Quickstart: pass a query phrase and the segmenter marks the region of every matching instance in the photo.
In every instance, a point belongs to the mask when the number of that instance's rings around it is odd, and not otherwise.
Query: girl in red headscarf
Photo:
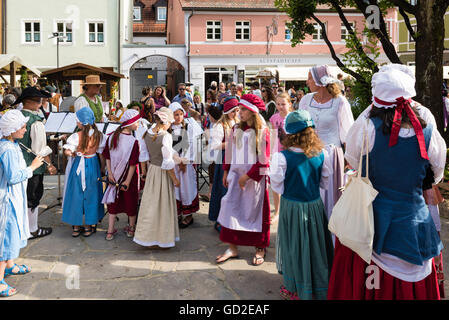
[[[252,94],[242,95],[239,103],[240,111],[239,110],[240,123],[234,127],[231,145],[226,150],[223,179],[223,185],[228,189],[226,195],[222,198],[218,221],[221,225],[220,240],[229,244],[229,248],[224,254],[217,256],[216,263],[222,263],[229,259],[238,257],[238,245],[251,246],[257,247],[252,263],[257,266],[263,264],[266,253],[266,249],[269,245],[270,231],[270,209],[266,174],[269,166],[270,152],[270,134],[267,126],[259,111],[265,109],[265,105],[260,97]]]

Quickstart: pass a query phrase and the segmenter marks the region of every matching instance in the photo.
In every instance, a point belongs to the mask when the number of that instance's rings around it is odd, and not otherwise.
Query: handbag
[[[369,179],[368,140],[367,130],[365,128],[363,139],[358,171],[354,174],[350,176],[344,188],[344,191],[334,207],[329,221],[328,228],[339,240],[342,244],[349,248],[356,253],[365,261],[369,264],[371,260],[374,234],[374,225],[373,208],[372,204],[378,193],[373,187]],[[362,157],[365,151],[366,157],[366,177],[362,177]]]

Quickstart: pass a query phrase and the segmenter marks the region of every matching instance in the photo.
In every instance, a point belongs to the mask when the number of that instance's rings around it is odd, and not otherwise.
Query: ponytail
[[[112,150],[116,148],[117,148],[119,140],[120,135],[123,129],[120,125],[114,132],[111,138],[111,144],[110,149]]]

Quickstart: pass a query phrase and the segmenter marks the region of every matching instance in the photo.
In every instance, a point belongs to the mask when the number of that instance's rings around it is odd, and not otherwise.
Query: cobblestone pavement
[[[185,300],[222,299],[239,300],[279,300],[278,289],[282,282],[281,277],[277,272],[275,262],[275,248],[277,224],[271,227],[271,243],[267,254],[265,263],[257,267],[252,265],[252,258],[255,251],[254,247],[240,247],[240,259],[230,260],[221,265],[215,265],[215,257],[228,247],[219,240],[218,234],[207,217],[208,203],[201,202],[200,210],[195,216],[193,225],[180,231],[180,240],[174,248],[162,250],[145,248],[136,244],[122,232],[118,233],[114,240],[108,242],[104,239],[107,228],[107,218],[98,226],[97,233],[87,238],[82,237],[76,238],[71,237],[71,227],[61,222],[61,210],[59,206],[42,212],[46,206],[55,203],[58,194],[56,177],[45,177],[44,181],[46,189],[41,203],[42,207],[39,222],[40,226],[53,226],[53,233],[49,236],[29,241],[28,246],[21,251],[21,257],[15,262],[28,264],[33,269],[30,274],[6,278],[9,284],[17,288],[18,293],[9,299],[142,299]],[[442,219],[442,237],[446,248],[449,243],[449,220]],[[126,216],[122,214],[117,225],[121,231],[127,222]],[[448,257],[446,253],[444,264],[447,276]],[[446,292],[449,293],[449,279],[446,283]]]

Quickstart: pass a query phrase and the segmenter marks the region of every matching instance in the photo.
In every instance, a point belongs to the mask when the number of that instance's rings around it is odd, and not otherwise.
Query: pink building
[[[258,73],[262,70],[278,71],[280,81],[303,81],[307,78],[308,70],[312,65],[325,64],[332,66],[335,74],[341,72],[332,58],[324,41],[318,23],[315,35],[307,37],[303,43],[291,48],[290,33],[285,23],[289,21],[287,14],[278,11],[274,4],[274,0],[247,0],[243,1],[227,0],[169,0],[167,15],[167,44],[185,44],[189,63],[186,77],[203,95],[212,80],[228,82],[248,83],[255,80]],[[337,14],[324,7],[319,9],[317,15],[326,25],[328,36],[338,55],[346,52],[345,41],[347,31]],[[362,14],[354,10],[349,9],[344,11],[348,20],[360,31],[365,27],[365,20]],[[386,20],[393,40],[397,38],[397,10],[391,10]]]

